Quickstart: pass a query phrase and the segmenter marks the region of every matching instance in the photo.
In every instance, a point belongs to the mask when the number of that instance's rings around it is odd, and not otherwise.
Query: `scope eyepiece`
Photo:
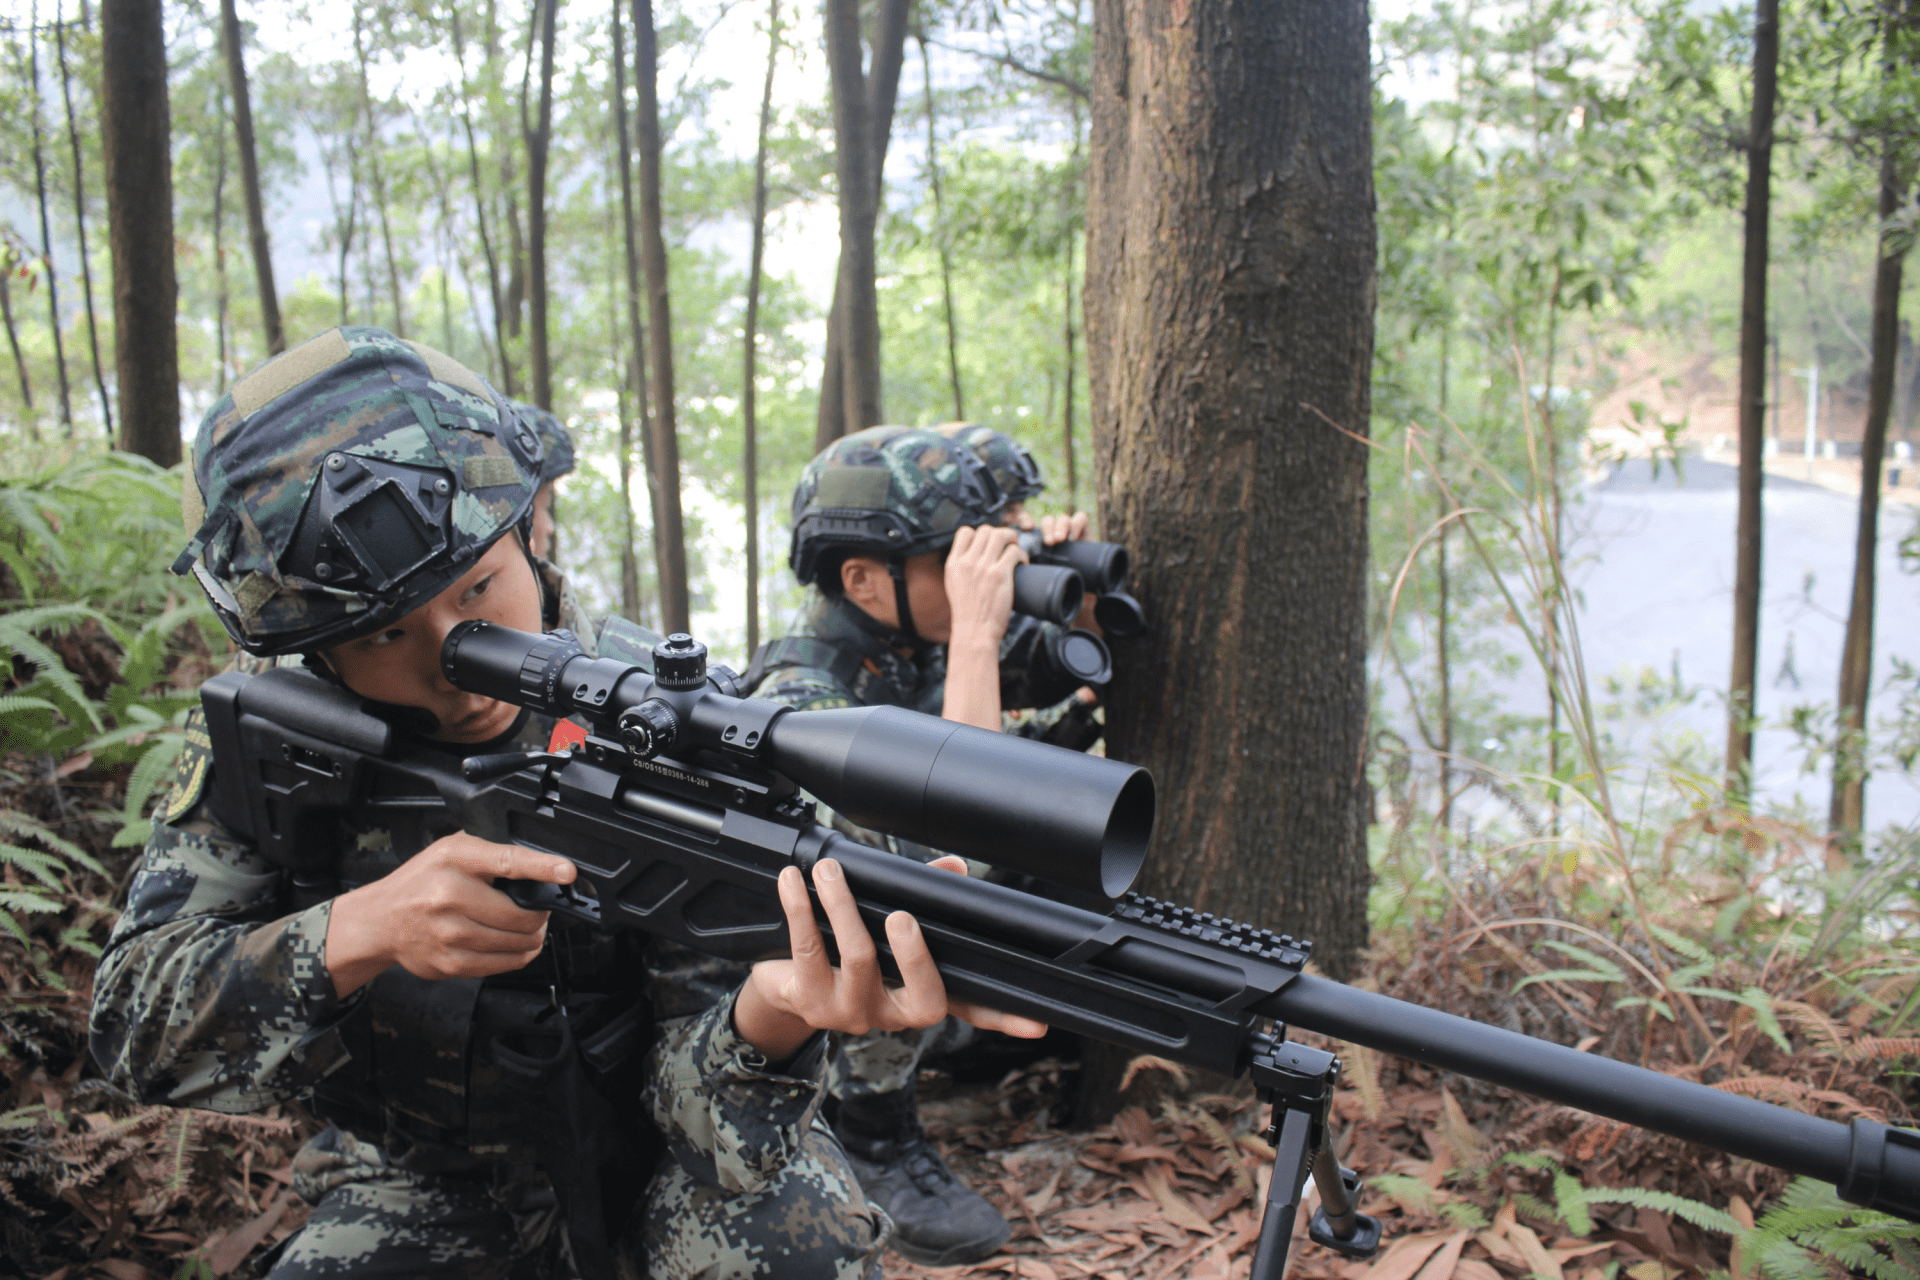
[[[551,715],[564,716],[573,710],[570,692],[560,686],[567,663],[585,652],[573,632],[560,629],[535,637],[530,645],[528,634],[477,620],[458,624],[448,636],[441,653],[443,672],[457,687]]]

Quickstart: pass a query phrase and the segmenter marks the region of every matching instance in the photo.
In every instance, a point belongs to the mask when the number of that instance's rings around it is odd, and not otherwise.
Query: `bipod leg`
[[[1272,1037],[1261,1037],[1252,1054],[1252,1079],[1273,1109],[1269,1139],[1277,1153],[1249,1280],[1282,1280],[1307,1175],[1313,1174],[1322,1203],[1308,1227],[1311,1240],[1349,1256],[1368,1257],[1377,1251],[1382,1232],[1379,1221],[1357,1211],[1360,1182],[1355,1172],[1342,1168],[1332,1152],[1327,1119],[1340,1064],[1332,1054]]]
[[[1279,1129],[1274,1166],[1249,1280],[1282,1280],[1290,1248],[1291,1237],[1314,1149],[1312,1145],[1313,1120],[1307,1112],[1285,1108],[1276,1101],[1274,1118]]]

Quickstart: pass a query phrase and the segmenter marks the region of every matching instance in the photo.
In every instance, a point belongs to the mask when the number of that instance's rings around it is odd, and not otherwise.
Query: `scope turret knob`
[[[669,704],[659,698],[649,698],[623,712],[617,723],[618,734],[631,755],[638,759],[650,759],[671,749],[678,734],[679,716]]]
[[[699,689],[706,681],[707,648],[685,633],[674,633],[653,649],[655,681],[663,688],[675,691],[687,691]]]

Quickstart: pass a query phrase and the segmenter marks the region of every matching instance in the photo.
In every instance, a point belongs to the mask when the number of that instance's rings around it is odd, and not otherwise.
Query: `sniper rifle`
[[[1251,1276],[1279,1280],[1307,1176],[1321,1192],[1310,1238],[1351,1256],[1370,1256],[1380,1245],[1380,1222],[1357,1211],[1359,1180],[1332,1155],[1328,1114],[1340,1063],[1332,1054],[1285,1039],[1292,1025],[1833,1183],[1848,1202],[1920,1221],[1920,1133],[1857,1118],[1846,1126],[1306,974],[1311,943],[1128,892],[1146,854],[1154,807],[1152,778],[1141,768],[885,706],[803,712],[738,694],[737,678],[684,634],[655,647],[653,668],[587,655],[571,632],[532,634],[471,621],[453,629],[441,653],[444,673],[455,686],[587,725],[586,740],[570,750],[458,758],[396,728],[350,691],[293,667],[216,676],[202,691],[214,756],[214,808],[222,821],[291,875],[296,895],[315,901],[337,892],[334,814],[429,837],[454,829],[570,858],[580,873],[572,886],[508,883],[515,901],[611,927],[635,927],[721,957],[747,961],[784,954],[788,942],[775,882],[782,867],[838,860],[884,958],[886,913],[912,911],[951,993],[1128,1048],[1230,1074],[1247,1071],[1273,1109],[1269,1139],[1278,1154]],[[1053,882],[1112,908],[1092,910],[922,865],[850,840],[817,823],[803,788],[856,823]]]

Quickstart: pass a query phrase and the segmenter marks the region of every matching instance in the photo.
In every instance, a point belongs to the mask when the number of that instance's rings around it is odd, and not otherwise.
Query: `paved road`
[[[1692,731],[1718,755],[1724,743],[1724,696],[1730,668],[1734,533],[1737,504],[1735,467],[1694,458],[1687,460],[1683,479],[1665,465],[1656,479],[1647,460],[1632,460],[1587,492],[1570,514],[1575,561],[1570,576],[1584,597],[1582,638],[1592,679],[1649,668],[1665,677],[1677,666],[1683,683],[1701,688],[1692,702],[1635,731],[1637,742]],[[1769,725],[1778,725],[1795,705],[1834,701],[1852,577],[1858,500],[1801,482],[1771,475],[1766,479],[1759,710]],[[1913,527],[1914,511],[1905,505],[1882,509],[1874,660],[1875,698],[1898,657],[1920,664],[1920,578],[1900,568],[1896,543]],[[1818,814],[1825,815],[1829,792],[1826,775],[1805,776],[1791,733],[1768,727],[1755,742],[1759,795],[1778,804],[1799,796]],[[1869,827],[1920,820],[1920,778],[1880,772],[1868,785]],[[1544,695],[1532,680],[1517,682],[1510,691],[1518,704],[1544,712]]]

